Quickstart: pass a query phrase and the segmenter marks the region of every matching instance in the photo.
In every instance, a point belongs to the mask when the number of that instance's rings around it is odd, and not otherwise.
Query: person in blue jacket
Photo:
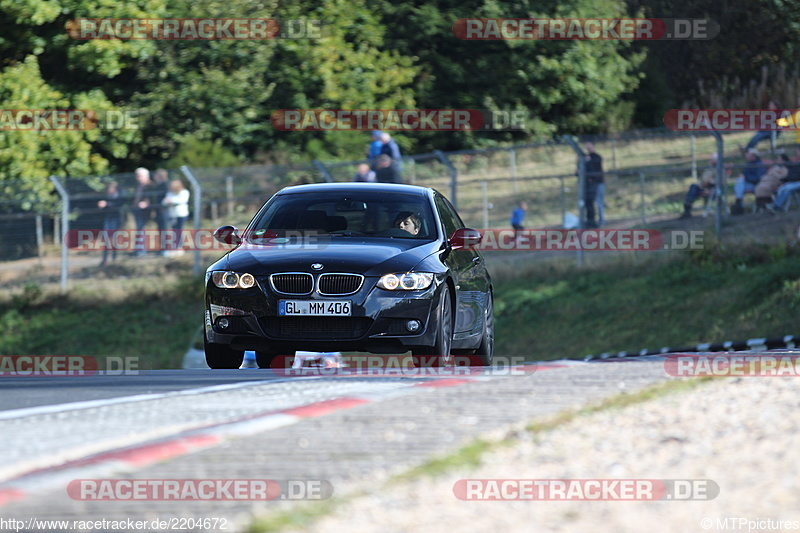
[[[381,140],[381,136],[383,132],[379,130],[372,130],[372,140],[368,147],[367,154],[367,158],[370,163],[371,168],[374,170],[374,168],[378,155],[380,155],[383,144]]]
[[[743,202],[744,193],[754,193],[756,186],[766,171],[766,167],[760,158],[758,153],[754,148],[747,151],[745,158],[747,162],[744,166],[741,174],[737,179],[734,186],[735,202],[731,209],[731,214],[736,215],[740,215],[744,213]]]
[[[520,231],[524,230],[523,224],[527,207],[527,203],[523,200],[518,203],[516,207],[512,212],[510,222],[512,227],[515,231],[516,236]]]

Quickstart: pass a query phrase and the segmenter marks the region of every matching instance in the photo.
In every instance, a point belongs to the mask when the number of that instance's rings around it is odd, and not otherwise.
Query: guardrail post
[[[327,182],[332,182],[334,181],[332,176],[325,165],[319,160],[315,159],[311,162],[319,172],[322,178]]]
[[[484,179],[481,183],[482,197],[482,201],[483,229],[488,229],[489,225],[488,212],[488,204],[487,183]]]
[[[194,227],[195,231],[201,230],[202,208],[202,188],[199,182],[193,174],[188,166],[184,165],[179,168],[191,185],[194,208]],[[200,276],[202,271],[200,261],[200,251],[195,244],[194,256],[193,271],[193,276]]]
[[[226,188],[227,212],[227,217],[232,218],[234,211],[234,199],[233,180],[233,176],[227,176],[225,180]]]
[[[612,172],[616,182],[618,179],[618,175],[617,170],[618,172],[617,161],[617,144],[616,139],[612,139],[611,143],[612,147]]]
[[[40,260],[43,255],[43,236],[42,215],[39,213],[37,213],[35,219],[36,234],[37,246],[37,254]]]
[[[509,150],[509,163],[512,180],[514,195],[518,194],[517,172],[516,157],[516,151],[512,146]]]
[[[454,207],[458,208],[457,199],[457,178],[458,172],[456,168],[449,159],[445,153],[440,150],[436,150],[434,153],[442,164],[443,164],[448,168],[450,175],[450,201]]]
[[[578,208],[579,212],[580,228],[586,228],[586,222],[585,187],[585,155],[580,148],[575,138],[568,135],[561,136],[569,146],[573,149],[577,156],[578,192]],[[584,263],[583,256],[583,251],[579,249],[576,253],[578,266],[582,267]]]
[[[717,141],[717,153],[716,176],[716,187],[719,192],[716,196],[717,204],[715,214],[715,228],[717,235],[717,239],[721,238],[723,210],[726,201],[725,192],[723,185],[724,167],[724,141],[721,135],[718,131],[711,131]]]
[[[640,205],[642,224],[645,225],[646,223],[646,219],[645,196],[645,176],[643,172],[639,172],[640,192],[640,197],[641,205]]]
[[[54,176],[50,176],[50,180],[54,185],[62,201],[61,226],[61,275],[60,279],[62,291],[68,291],[68,241],[70,201],[69,193],[60,181]]]

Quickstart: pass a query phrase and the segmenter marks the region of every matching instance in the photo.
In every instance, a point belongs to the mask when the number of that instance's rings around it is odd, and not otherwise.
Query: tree
[[[662,125],[663,114],[666,110],[678,107],[745,106],[750,107],[765,106],[768,97],[779,97],[787,108],[795,105],[795,85],[798,81],[798,73],[788,69],[795,82],[770,79],[762,94],[744,96],[748,84],[761,80],[764,67],[775,73],[783,64],[795,68],[800,57],[800,15],[796,2],[789,0],[700,0],[690,3],[677,3],[671,0],[628,0],[629,9],[644,16],[692,19],[711,19],[719,25],[720,35],[708,40],[650,41],[636,43],[636,48],[648,51],[647,61],[643,67],[649,78],[646,88],[636,93],[637,107],[636,122],[644,126]]]
[[[84,16],[141,16],[143,12],[136,3],[112,8],[99,1],[81,0],[27,1],[0,0],[0,54],[4,59],[0,69],[0,101],[5,112],[6,124],[0,131],[0,179],[6,198],[13,198],[25,209],[30,209],[50,200],[52,188],[47,176],[84,176],[107,172],[111,167],[111,162],[125,160],[140,134],[128,124],[122,129],[110,129],[108,121],[95,128],[88,120],[78,130],[64,131],[20,131],[15,125],[13,110],[85,110],[102,119],[108,118],[110,112],[123,113],[125,107],[118,97],[114,102],[115,86],[107,82],[111,79],[118,81],[123,70],[132,68],[137,59],[148,53],[153,43],[138,41],[81,41],[70,38],[66,30],[69,20]],[[158,2],[148,1],[151,9]]]
[[[142,65],[136,83],[143,88],[133,99],[152,119],[146,126],[143,158],[163,160],[188,136],[201,140],[217,140],[240,156],[249,159],[280,160],[280,153],[296,154],[304,159],[315,156],[359,157],[363,151],[364,137],[362,132],[306,133],[278,131],[270,125],[270,116],[275,110],[328,108],[337,109],[412,106],[413,99],[409,85],[415,73],[411,59],[381,49],[384,29],[365,1],[329,0],[323,3],[306,1],[258,7],[248,1],[236,0],[227,2],[183,0],[174,4],[171,16],[183,16],[200,11],[209,16],[269,17],[283,21],[285,31],[291,21],[309,21],[308,31],[314,29],[313,21],[323,21],[320,37],[290,39],[227,41],[160,41],[158,50]]]
[[[558,132],[574,133],[604,131],[627,126],[626,120],[612,125],[607,118],[620,111],[620,100],[630,97],[639,80],[637,69],[644,55],[629,53],[629,43],[622,41],[559,41],[537,40],[474,41],[460,40],[453,33],[453,24],[460,18],[480,18],[625,17],[625,4],[616,0],[523,1],[507,4],[486,0],[393,3],[383,0],[380,9],[388,29],[387,45],[410,57],[417,57],[421,69],[413,85],[418,106],[428,108],[526,109],[531,117],[525,138],[547,138]],[[451,134],[429,135],[427,141],[429,147],[455,148],[487,142],[488,134],[478,133],[457,137]],[[499,139],[521,138],[501,135]]]

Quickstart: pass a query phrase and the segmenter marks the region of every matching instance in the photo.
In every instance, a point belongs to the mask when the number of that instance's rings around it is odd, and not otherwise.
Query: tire
[[[204,334],[204,347],[206,362],[209,367],[213,369],[238,369],[242,364],[244,357],[244,350],[233,350],[227,345],[208,342]]]
[[[484,330],[481,341],[475,352],[479,359],[482,366],[491,366],[493,358],[494,344],[494,325],[493,296],[490,292],[484,316]]]
[[[453,365],[452,347],[453,325],[453,319],[451,299],[449,289],[445,286],[442,291],[437,307],[437,330],[435,340],[435,344],[431,346],[418,347],[412,350],[412,355],[415,366],[419,368],[424,367],[436,366],[437,367]]]

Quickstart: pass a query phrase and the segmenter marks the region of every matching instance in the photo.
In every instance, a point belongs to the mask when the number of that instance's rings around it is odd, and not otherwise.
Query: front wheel
[[[452,350],[451,350],[453,331],[453,323],[451,299],[450,293],[446,285],[442,291],[437,308],[437,323],[438,327],[435,339],[435,344],[432,346],[419,347],[412,350],[412,355],[414,363],[416,367],[445,366],[453,366],[453,361]]]
[[[213,369],[238,369],[242,364],[244,357],[244,351],[231,349],[229,345],[208,342],[204,334],[204,347],[206,362],[209,367]]]

